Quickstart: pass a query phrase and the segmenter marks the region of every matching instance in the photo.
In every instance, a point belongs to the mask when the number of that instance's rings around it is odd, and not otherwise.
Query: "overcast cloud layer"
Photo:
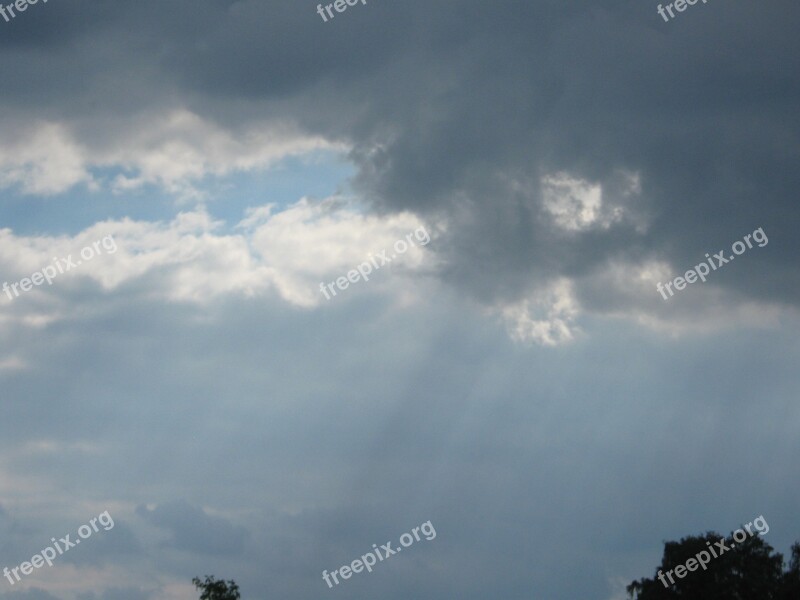
[[[664,540],[713,529],[726,532],[763,514],[771,528],[766,540],[784,554],[800,534],[798,519],[800,268],[798,264],[800,125],[800,7],[789,1],[707,0],[664,22],[652,1],[366,1],[324,22],[308,0],[51,1],[30,6],[0,28],[0,282],[15,283],[106,238],[115,244],[19,297],[0,291],[0,567],[14,567],[107,509],[116,523],[13,586],[0,576],[0,600],[196,600],[190,578],[210,574],[239,582],[245,600],[343,598],[622,600],[626,583],[653,572]],[[330,590],[321,576],[430,519],[438,534]],[[656,288],[760,228],[766,240],[665,301]],[[319,290],[385,250],[392,260],[328,300]]]

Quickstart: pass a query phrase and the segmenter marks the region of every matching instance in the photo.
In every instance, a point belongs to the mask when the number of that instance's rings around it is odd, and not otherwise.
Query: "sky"
[[[340,12],[303,0],[41,1],[0,22],[0,474],[0,568],[17,568],[67,534],[81,542],[43,566],[0,578],[0,600],[195,600],[194,576],[234,579],[246,600],[291,599],[623,600],[628,582],[653,575],[665,541],[713,530],[725,534],[762,515],[770,527],[763,539],[784,555],[800,536],[799,404],[800,189],[800,6],[790,1],[707,0],[662,18],[658,3],[642,0],[360,1]],[[424,524],[433,531],[365,571],[326,584],[327,575]]]

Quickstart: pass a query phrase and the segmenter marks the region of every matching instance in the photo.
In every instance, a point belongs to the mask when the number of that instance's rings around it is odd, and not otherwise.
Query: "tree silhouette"
[[[198,577],[193,578],[192,582],[198,589],[203,590],[199,600],[240,600],[240,595],[238,586],[232,579],[227,582],[221,580],[217,581],[213,576],[206,575],[204,583]]]
[[[800,543],[792,546],[792,558],[787,572],[783,571],[783,556],[777,552],[758,535],[748,537],[742,542],[735,542],[729,537],[723,541],[728,550],[722,551],[716,545],[723,537],[710,530],[705,535],[684,537],[678,542],[670,541],[665,543],[662,560],[652,579],[644,578],[633,582],[625,589],[633,600],[787,600],[800,600]],[[703,551],[709,557],[703,570],[695,558]],[[677,566],[694,566],[692,570],[680,570],[685,575],[680,579],[675,572]],[[672,570],[673,584],[665,574]],[[711,556],[711,548],[716,549],[717,557]],[[691,559],[695,559],[693,563],[687,563]]]
[[[792,557],[789,565],[789,569],[784,575],[782,594],[779,597],[780,600],[791,600],[800,598],[800,543],[795,543],[792,547]]]

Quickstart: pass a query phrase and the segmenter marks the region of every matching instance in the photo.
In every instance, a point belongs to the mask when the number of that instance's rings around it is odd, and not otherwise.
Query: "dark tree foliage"
[[[789,566],[789,570],[785,573],[784,577],[782,594],[779,597],[780,600],[795,600],[800,598],[800,543],[797,543],[792,546],[792,557]]]
[[[800,600],[800,543],[792,546],[792,558],[787,572],[783,571],[783,556],[777,552],[759,536],[748,537],[743,543],[735,543],[729,536],[724,543],[729,549],[720,554],[716,544],[723,537],[714,532],[708,532],[704,535],[683,538],[678,542],[666,542],[661,563],[652,579],[645,578],[632,582],[626,589],[633,600]],[[683,565],[703,551],[709,552],[709,545],[715,548],[718,556],[709,560],[705,570],[695,563],[696,570],[687,572],[683,578],[678,578],[674,572],[676,566]],[[667,588],[659,577],[659,572],[663,575],[673,570],[674,585],[665,577]]]
[[[217,581],[214,577],[206,575],[204,582],[196,577],[192,580],[193,584],[202,591],[202,593],[199,600],[240,600],[240,595],[238,586],[232,579],[227,582],[221,580]]]

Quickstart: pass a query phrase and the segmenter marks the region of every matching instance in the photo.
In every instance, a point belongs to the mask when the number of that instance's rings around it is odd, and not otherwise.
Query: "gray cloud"
[[[775,457],[792,455],[796,420],[793,327],[784,333],[746,332],[681,343],[598,324],[597,335],[556,353],[540,347],[520,352],[497,328],[477,325],[469,304],[431,285],[423,296],[430,299],[413,310],[390,312],[370,302],[343,303],[326,312],[301,312],[260,299],[223,302],[205,309],[143,307],[110,300],[103,319],[75,319],[28,337],[24,344],[40,348],[57,333],[62,341],[40,355],[43,364],[60,365],[36,388],[37,371],[4,381],[10,399],[28,395],[27,404],[58,406],[56,413],[14,422],[6,405],[1,426],[66,439],[81,430],[104,451],[18,466],[76,498],[107,494],[141,504],[161,498],[188,498],[138,510],[142,524],[132,524],[149,560],[112,555],[112,563],[151,578],[154,572],[182,581],[207,573],[236,580],[251,598],[291,593],[300,598],[319,598],[322,570],[337,568],[430,518],[439,536],[410,549],[367,576],[348,581],[350,593],[438,599],[456,593],[463,598],[538,596],[608,598],[611,576],[640,577],[660,555],[659,540],[710,527],[723,530],[763,512],[769,518],[771,543],[783,549],[795,538],[793,466],[781,464],[785,485],[771,487],[772,470],[763,466]],[[81,428],[57,427],[67,417]]]
[[[149,600],[154,597],[149,593],[136,588],[113,588],[106,590],[99,596],[93,593],[81,594],[77,597],[77,600]]]
[[[177,549],[201,554],[224,555],[239,555],[243,550],[247,532],[243,528],[235,526],[223,518],[207,514],[202,508],[194,506],[183,500],[159,505],[152,509],[142,506],[137,507],[136,514],[158,527],[168,531],[173,535],[168,545]]]
[[[54,596],[43,590],[34,588],[24,591],[17,591],[9,593],[3,593],[0,597],[4,600],[62,600],[55,596]]]

